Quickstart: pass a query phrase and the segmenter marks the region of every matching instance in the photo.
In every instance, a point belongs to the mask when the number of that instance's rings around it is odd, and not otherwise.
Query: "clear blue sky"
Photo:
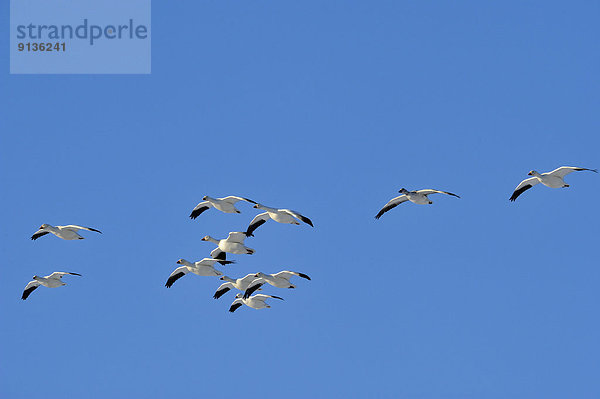
[[[153,2],[151,76],[10,76],[4,47],[4,73],[0,76],[2,220],[0,247],[2,252],[0,355],[0,396],[64,398],[228,398],[241,395],[247,398],[597,398],[600,394],[600,348],[598,240],[600,176],[584,172],[568,175],[569,189],[534,188],[511,204],[509,194],[531,169],[548,171],[564,164],[600,168],[598,3],[545,1],[511,2],[308,1],[296,2],[237,1]],[[240,216],[208,211],[193,222],[187,216],[204,195],[221,196],[234,194],[305,213],[316,227],[264,224],[248,242],[257,254],[233,257],[239,263],[222,268],[231,276],[291,269],[310,274],[312,281],[299,280],[297,290],[267,290],[286,299],[267,310],[227,312],[234,295],[211,299],[219,280],[186,275],[169,290],[163,286],[177,259],[200,260],[214,248],[200,238],[244,229],[257,211],[242,203]],[[372,216],[401,188],[417,189],[431,187],[458,193],[462,199],[437,195],[432,206],[403,204],[377,221]],[[71,242],[48,236],[34,242],[28,239],[41,223],[90,225],[105,234],[86,233],[87,240]],[[59,270],[79,272],[62,289],[37,289],[25,303],[19,297],[31,276]],[[0,34],[8,40],[8,4],[1,9]]]

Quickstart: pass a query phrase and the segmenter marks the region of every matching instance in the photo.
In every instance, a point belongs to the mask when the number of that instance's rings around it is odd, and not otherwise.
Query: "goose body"
[[[192,211],[190,215],[190,219],[195,219],[202,213],[212,207],[222,212],[227,213],[241,213],[235,206],[236,202],[243,201],[248,202],[256,204],[256,202],[247,198],[235,196],[229,196],[221,198],[213,198],[209,196],[203,196],[203,202],[200,202]]]
[[[233,279],[227,276],[220,277],[220,279],[226,282],[220,285],[213,296],[214,300],[219,298],[231,289],[236,289],[240,291],[245,291],[251,283],[258,279],[255,274],[249,274],[244,277],[237,279]]]
[[[184,259],[180,259],[175,263],[182,265],[174,270],[169,277],[165,285],[168,289],[179,279],[189,273],[195,274],[199,276],[220,276],[224,274],[213,267],[217,260],[218,259],[209,258],[205,258],[200,261],[192,263]],[[221,264],[228,264],[235,263],[232,261],[227,261],[223,260]]]
[[[550,172],[544,173],[540,173],[534,170],[530,171],[528,175],[533,177],[524,180],[517,186],[509,199],[511,201],[515,201],[522,193],[539,183],[551,188],[558,188],[569,187],[569,185],[564,182],[564,177],[570,173],[577,171],[591,171],[597,173],[599,172],[595,169],[591,169],[576,167],[572,167],[562,166]]]
[[[278,288],[287,288],[292,289],[297,287],[290,282],[291,277],[296,276],[309,280],[311,280],[309,276],[305,274],[296,272],[288,271],[283,271],[273,274],[267,274],[260,272],[254,275],[256,279],[249,284],[244,293],[243,298],[248,298],[254,292],[259,289],[266,283]]]
[[[245,299],[242,296],[242,294],[237,294],[236,298],[233,302],[230,307],[229,312],[233,312],[243,305],[249,306],[254,309],[270,308],[271,306],[265,302],[267,299],[272,298],[283,300],[283,298],[276,296],[261,294],[255,295]]]
[[[266,212],[257,215],[250,223],[248,228],[245,234],[248,236],[253,236],[253,232],[260,226],[271,219],[279,223],[299,225],[298,219],[314,228],[314,225],[310,219],[293,210],[272,208],[259,204],[255,204],[254,208],[260,209]]]
[[[78,273],[64,272],[55,272],[50,275],[44,277],[36,276],[38,275],[33,276],[33,280],[29,282],[26,286],[22,295],[22,300],[26,300],[31,293],[41,285],[45,287],[51,288],[55,288],[67,285],[61,280],[64,275],[73,275],[82,276]]]
[[[423,205],[429,205],[434,203],[429,199],[428,195],[437,193],[444,194],[460,198],[458,195],[452,193],[439,190],[429,189],[425,189],[414,191],[409,191],[404,188],[398,191],[403,195],[394,198],[389,201],[384,206],[378,213],[374,218],[378,219],[386,212],[394,208],[400,204],[409,201],[416,204]]]
[[[84,230],[96,232],[101,233],[99,230],[87,227],[75,225],[57,226],[53,226],[48,224],[44,224],[40,226],[39,230],[34,233],[31,238],[32,240],[36,240],[40,237],[50,233],[62,239],[67,240],[74,240],[83,239],[85,238],[77,233],[80,230]]]
[[[226,239],[217,240],[210,236],[206,236],[202,238],[202,241],[208,241],[218,245],[211,253],[211,257],[219,260],[220,263],[226,259],[225,253],[238,254],[253,254],[255,250],[244,245],[244,241],[247,236],[242,232],[230,232]]]

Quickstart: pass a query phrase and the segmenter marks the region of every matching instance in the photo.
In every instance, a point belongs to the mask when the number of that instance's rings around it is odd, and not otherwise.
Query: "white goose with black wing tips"
[[[514,201],[524,192],[539,183],[551,188],[558,188],[569,187],[569,185],[564,182],[564,177],[570,173],[577,171],[590,171],[598,173],[598,169],[590,169],[578,167],[574,167],[562,166],[550,172],[541,174],[534,170],[530,171],[528,175],[533,177],[523,180],[515,189],[509,200]]]
[[[241,232],[230,232],[227,238],[225,239],[218,240],[210,236],[206,236],[202,238],[202,241],[208,241],[218,245],[211,253],[211,257],[218,260],[220,264],[225,264],[221,262],[226,260],[226,253],[237,254],[254,254],[255,250],[244,245],[244,241],[247,237],[245,233]]]
[[[221,198],[213,198],[209,196],[203,196],[203,202],[200,202],[192,211],[190,215],[190,219],[195,219],[202,213],[212,207],[216,209],[225,213],[241,213],[235,206],[236,202],[243,201],[251,203],[256,204],[256,202],[250,199],[243,197],[233,196],[229,196]]]
[[[64,275],[72,275],[81,276],[81,274],[69,272],[56,272],[44,277],[36,276],[38,275],[33,276],[33,280],[29,282],[26,286],[22,295],[22,300],[26,300],[32,292],[36,289],[41,285],[50,288],[55,288],[67,285],[61,280]]]
[[[54,226],[47,224],[42,224],[39,229],[32,235],[31,239],[34,240],[49,233],[53,234],[58,237],[65,240],[74,240],[83,239],[85,238],[77,233],[80,230],[84,230],[96,232],[102,234],[99,230],[92,228],[75,225],[58,226]]]
[[[260,294],[252,296],[246,299],[243,298],[241,293],[236,295],[236,298],[233,302],[230,307],[229,312],[235,312],[240,306],[245,305],[250,307],[256,309],[270,308],[271,306],[265,302],[267,299],[272,298],[281,300],[285,300],[281,297],[270,295]]]
[[[175,263],[183,265],[173,271],[166,282],[165,286],[169,288],[179,279],[189,273],[195,274],[199,276],[220,276],[224,274],[220,271],[215,269],[214,266],[218,259],[209,258],[205,258],[200,261],[192,263],[184,259],[180,259]],[[229,264],[236,263],[233,261],[227,261],[223,260],[220,264]]]
[[[288,209],[281,209],[271,208],[257,203],[254,207],[265,211],[265,212],[257,215],[251,222],[245,234],[248,236],[253,236],[253,232],[260,226],[270,219],[271,219],[279,223],[300,225],[300,224],[296,219],[300,220],[314,228],[313,222],[309,218],[302,215],[298,212]]]
[[[227,281],[220,285],[213,296],[214,300],[219,298],[231,289],[236,289],[241,291],[245,291],[248,286],[254,281],[258,280],[255,274],[249,274],[244,277],[237,279],[233,279],[227,276],[220,277],[220,280]]]
[[[460,198],[460,196],[449,192],[439,190],[429,189],[425,189],[414,191],[409,191],[403,188],[398,191],[403,194],[390,200],[378,213],[374,218],[378,219],[386,212],[394,208],[400,204],[409,201],[416,204],[420,204],[424,205],[434,203],[428,197],[428,195],[437,193],[444,194]]]
[[[288,271],[283,271],[273,274],[267,274],[260,272],[254,275],[257,278],[249,284],[244,293],[243,298],[247,298],[266,283],[278,288],[287,288],[292,289],[297,287],[290,282],[291,277],[296,276],[309,280],[312,280],[309,276],[303,273]]]

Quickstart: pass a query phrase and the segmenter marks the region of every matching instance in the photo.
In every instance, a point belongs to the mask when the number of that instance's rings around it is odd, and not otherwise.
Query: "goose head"
[[[530,176],[536,176],[540,174],[537,171],[533,170],[532,170],[527,174]]]
[[[410,192],[404,188],[401,188],[399,191],[399,193],[406,194]]]
[[[206,236],[201,239],[203,241],[208,241],[212,238],[210,236]]]
[[[44,229],[49,227],[51,225],[47,224],[45,224],[45,223],[41,225],[39,229]]]
[[[186,259],[180,259],[175,263],[179,264],[184,265],[182,264],[188,263],[190,263],[185,260]]]

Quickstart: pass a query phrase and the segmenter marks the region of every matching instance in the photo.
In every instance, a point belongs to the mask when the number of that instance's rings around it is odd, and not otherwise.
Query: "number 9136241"
[[[34,42],[32,43],[29,42],[25,43],[18,43],[17,47],[18,51],[37,52],[66,52],[66,46],[64,42],[60,43],[61,42],[51,43],[52,42],[44,43],[38,43]]]

